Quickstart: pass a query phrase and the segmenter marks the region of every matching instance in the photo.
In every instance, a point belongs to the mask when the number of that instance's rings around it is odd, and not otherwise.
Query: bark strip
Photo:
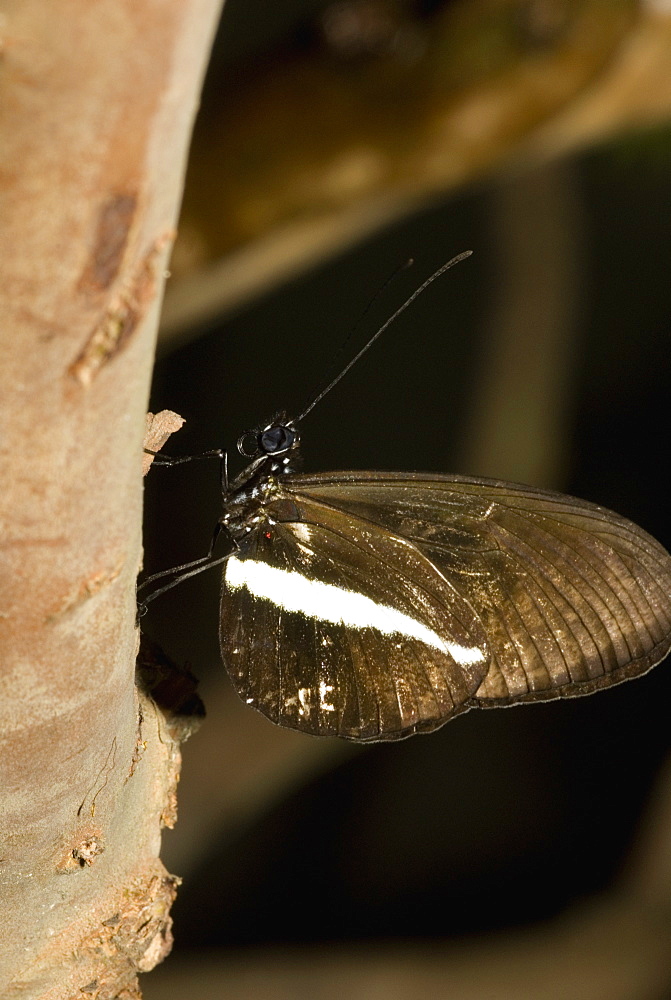
[[[177,881],[159,862],[160,828],[171,814],[178,746],[162,709],[135,684],[136,629],[134,583],[141,557],[142,453],[147,398],[163,279],[181,194],[186,150],[220,0],[100,0],[92,5],[60,0],[10,0],[5,6],[0,128],[4,150],[0,192],[4,247],[0,257],[2,348],[0,358],[0,884],[0,995],[4,998],[138,997],[136,972],[149,970],[170,948],[169,909]]]

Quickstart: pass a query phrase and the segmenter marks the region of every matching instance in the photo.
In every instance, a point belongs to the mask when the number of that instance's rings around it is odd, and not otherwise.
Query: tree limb
[[[177,744],[155,700],[135,687],[134,664],[138,638],[135,622],[134,582],[141,556],[141,461],[146,405],[166,257],[173,238],[187,146],[208,47],[218,12],[219,0],[103,0],[88,6],[61,0],[11,0],[6,8],[1,123],[5,152],[1,194],[5,248],[0,257],[0,291],[5,332],[0,366],[2,497],[0,636],[2,665],[0,788],[4,791],[1,819],[0,993],[4,997],[138,997],[136,972],[152,968],[170,949],[169,909],[176,883],[159,861],[160,829],[168,818],[178,756]]]

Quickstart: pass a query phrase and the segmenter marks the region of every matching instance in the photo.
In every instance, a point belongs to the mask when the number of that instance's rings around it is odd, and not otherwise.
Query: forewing
[[[260,507],[258,523],[226,565],[221,602],[221,652],[241,698],[279,724],[317,735],[334,735],[363,740],[396,739],[421,730],[431,730],[470,705],[490,666],[485,631],[467,600],[438,572],[432,562],[413,545],[388,529],[302,497],[298,503],[280,501]]]
[[[387,528],[411,542],[432,561],[452,588],[474,609],[486,633],[491,656],[490,667],[472,703],[483,706],[582,695],[644,673],[666,656],[671,645],[671,557],[653,538],[631,522],[602,507],[562,495],[499,482],[458,477],[373,473],[336,473],[313,477],[293,475],[287,484],[301,495]]]

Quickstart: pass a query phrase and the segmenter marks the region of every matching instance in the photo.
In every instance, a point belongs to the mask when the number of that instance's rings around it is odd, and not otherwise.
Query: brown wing
[[[484,629],[469,603],[416,546],[383,527],[302,497],[297,505],[287,499],[260,505],[255,527],[225,566],[221,607],[221,652],[240,697],[277,723],[316,735],[336,735],[359,740],[395,739],[438,726],[467,707],[489,669],[489,653]]]
[[[628,520],[604,508],[563,495],[500,482],[458,477],[375,473],[335,473],[313,476],[287,476],[286,486],[299,497],[326,505],[387,529],[407,539],[432,562],[457,594],[474,610],[486,634],[491,657],[490,667],[471,704],[486,706],[582,695],[644,673],[666,656],[671,646],[671,557],[650,535]]]

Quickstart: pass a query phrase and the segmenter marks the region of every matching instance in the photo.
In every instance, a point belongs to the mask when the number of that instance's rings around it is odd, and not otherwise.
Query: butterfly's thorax
[[[237,446],[241,453],[253,457],[253,461],[238,474],[224,494],[223,501],[224,511],[218,522],[238,547],[241,540],[267,521],[273,522],[273,513],[266,509],[272,504],[275,509],[279,502],[288,498],[280,483],[280,479],[299,470],[302,464],[300,450],[300,434],[285,413],[280,413],[262,430],[242,434]],[[279,510],[275,510],[275,518],[289,521],[297,513],[291,510],[280,516]],[[252,438],[253,452],[248,452],[245,447],[245,440]]]
[[[281,483],[282,475],[269,474],[268,470],[261,465],[258,469],[253,469],[250,476],[241,482],[236,481],[224,500],[224,512],[220,519],[220,523],[237,543],[265,522],[277,520],[291,520],[299,516],[289,495]]]

